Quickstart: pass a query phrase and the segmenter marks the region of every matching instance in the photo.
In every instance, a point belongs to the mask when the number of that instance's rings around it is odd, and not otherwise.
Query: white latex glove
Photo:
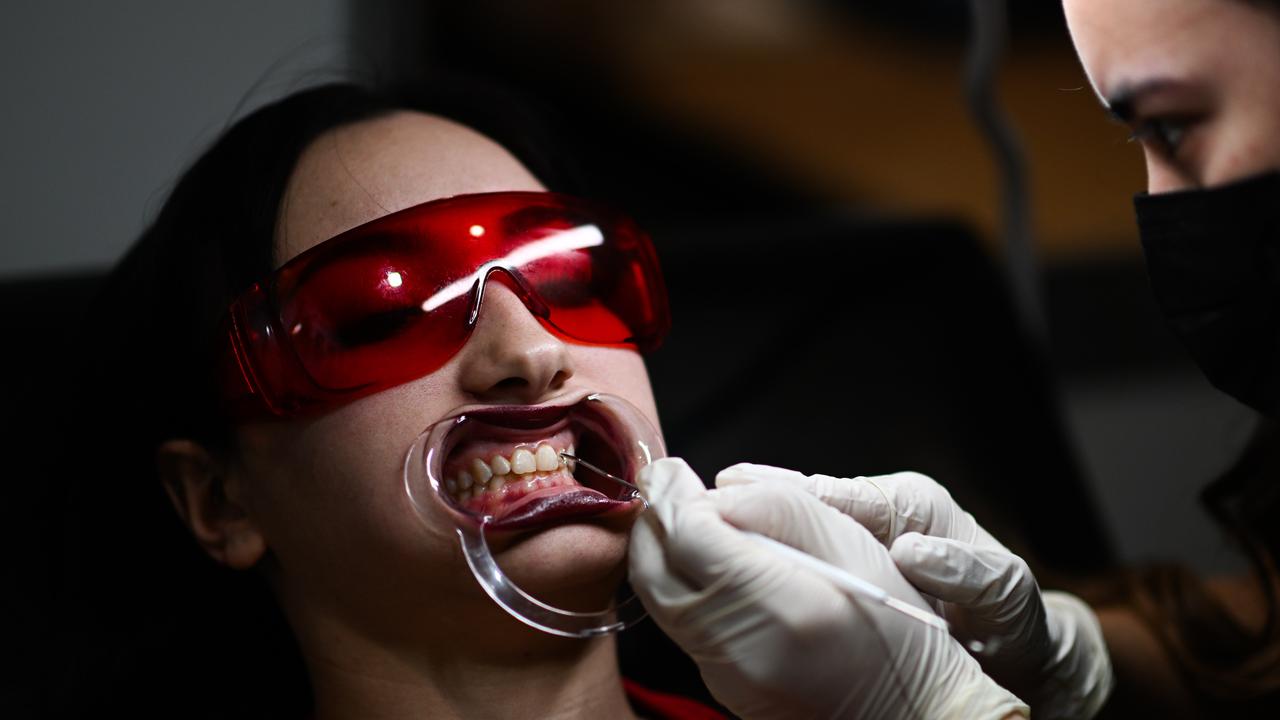
[[[853,598],[821,576],[784,559],[741,534],[737,528],[759,532],[847,570],[920,607],[929,607],[897,570],[887,551],[868,531],[849,518],[795,488],[773,483],[709,491],[682,459],[669,458],[650,464],[636,480],[651,506],[631,532],[630,582],[658,625],[695,660],[713,696],[743,718],[960,718],[984,720],[1028,715],[1026,705],[983,673],[977,662],[947,634],[878,605]]]
[[[1026,563],[987,533],[970,514],[961,509],[942,486],[923,474],[907,472],[875,477],[847,479],[818,475],[806,476],[792,470],[740,463],[717,474],[717,486],[727,489],[781,483],[804,491],[859,522],[885,544],[900,571],[919,591],[940,601],[940,613],[951,622],[954,635],[967,645],[976,640],[987,646],[977,657],[988,674],[1029,702],[1039,718],[1091,718],[1099,711],[1114,685],[1111,664],[1098,621],[1091,609],[1075,596],[1060,592],[1041,592]]]

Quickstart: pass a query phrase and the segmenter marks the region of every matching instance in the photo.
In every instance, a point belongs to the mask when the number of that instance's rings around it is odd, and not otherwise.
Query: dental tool
[[[598,474],[634,491],[635,497],[640,500],[644,504],[644,508],[648,510],[649,504],[647,499],[643,497],[639,487],[604,470],[595,465],[564,451],[559,453],[561,458],[578,464],[593,472]]]
[[[793,562],[824,577],[843,590],[864,599],[896,611],[912,619],[948,633],[950,625],[941,617],[892,596],[882,588],[845,570],[767,536],[753,532],[745,531],[742,533],[751,540]]]
[[[949,624],[941,617],[894,597],[882,588],[868,581],[853,575],[838,567],[760,533],[742,530],[744,535],[754,542],[822,576],[845,591],[898,612],[914,620],[949,633]],[[648,509],[648,503],[638,487],[566,452],[560,452],[561,458],[579,463],[588,469],[632,489]],[[978,653],[983,650],[982,643],[974,643],[971,649]]]

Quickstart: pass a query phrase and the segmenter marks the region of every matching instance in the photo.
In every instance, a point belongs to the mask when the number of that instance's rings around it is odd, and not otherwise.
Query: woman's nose
[[[543,327],[514,292],[503,283],[490,281],[486,284],[476,326],[462,354],[461,382],[464,390],[481,401],[533,404],[560,391],[574,373],[568,346]]]

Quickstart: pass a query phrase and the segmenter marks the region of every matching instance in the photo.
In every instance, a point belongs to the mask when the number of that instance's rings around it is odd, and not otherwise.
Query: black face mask
[[[1155,195],[1139,194],[1134,201],[1149,277],[1158,303],[1168,323],[1214,386],[1267,415],[1280,418],[1280,171],[1217,187]]]

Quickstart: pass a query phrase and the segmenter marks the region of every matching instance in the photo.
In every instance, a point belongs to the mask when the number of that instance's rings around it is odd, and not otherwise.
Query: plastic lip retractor
[[[622,508],[626,502],[644,502],[633,484],[636,472],[666,453],[660,434],[636,407],[616,396],[592,393],[570,407],[536,409],[526,417],[509,422],[486,411],[463,414],[440,421],[423,432],[414,442],[406,457],[404,472],[405,491],[423,521],[435,523],[442,517],[453,517],[466,561],[479,584],[494,601],[516,619],[538,630],[564,637],[586,638],[618,632],[645,618],[646,612],[634,593],[609,608],[594,612],[579,612],[554,607],[525,592],[505,574],[492,554],[486,531],[544,526],[537,514],[549,519],[545,526],[549,527],[559,516],[590,517],[599,505],[607,513],[610,505]],[[496,514],[492,503],[473,503],[467,508],[448,496],[443,467],[451,451],[470,437],[499,437],[517,427],[531,432],[535,423],[571,429],[577,440],[576,454],[591,457],[590,461],[565,452],[559,452],[579,482],[590,489],[556,493],[523,503],[521,510]]]

